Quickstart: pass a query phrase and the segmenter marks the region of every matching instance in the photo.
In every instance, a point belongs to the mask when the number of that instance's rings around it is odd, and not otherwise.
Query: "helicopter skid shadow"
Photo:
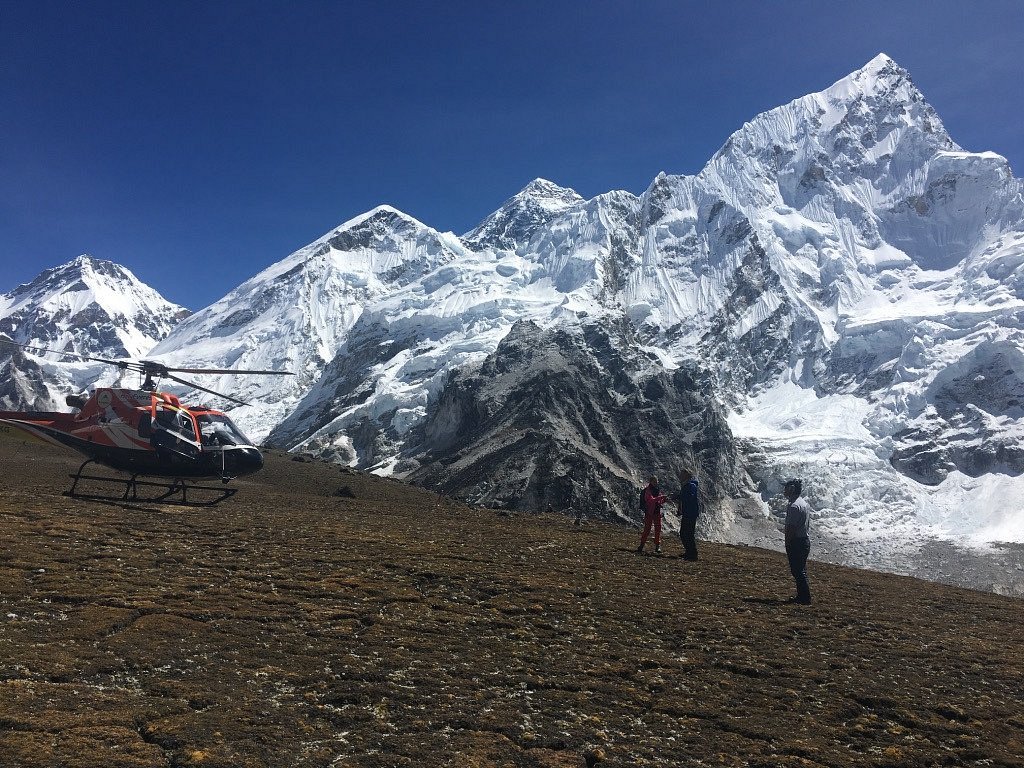
[[[77,498],[95,503],[126,510],[161,514],[170,511],[165,507],[144,506],[137,501],[112,499],[108,498],[92,498],[79,496],[69,498]],[[170,506],[182,506],[180,505],[167,505]]]
[[[82,501],[98,503],[126,508],[156,511],[166,511],[166,509],[175,507],[179,508],[208,509],[216,506],[232,496],[237,489],[230,489],[232,493],[223,495],[207,500],[182,500],[173,496],[157,498],[128,498],[64,492],[64,497]],[[157,505],[155,507],[144,505]]]

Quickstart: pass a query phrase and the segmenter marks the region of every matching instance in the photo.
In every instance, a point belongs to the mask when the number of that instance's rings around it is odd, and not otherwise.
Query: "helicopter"
[[[64,494],[70,497],[114,501],[141,501],[194,506],[211,506],[233,495],[238,489],[225,487],[230,480],[260,471],[264,462],[261,452],[224,412],[205,406],[184,405],[176,394],[158,391],[157,381],[167,379],[245,406],[246,402],[201,386],[175,374],[294,375],[286,371],[170,367],[155,361],[112,360],[27,345],[0,338],[0,344],[9,344],[33,352],[49,354],[108,364],[143,377],[140,388],[98,387],[88,396],[71,394],[65,399],[73,412],[21,411],[0,411],[0,425],[8,425],[50,443],[73,449],[87,457],[72,477],[71,489]],[[126,478],[82,474],[87,466],[96,463],[130,476]],[[123,494],[89,493],[78,489],[81,482],[108,490],[123,483]],[[219,477],[222,486],[201,485],[193,481]],[[204,500],[194,500],[196,491]],[[140,476],[158,480],[139,480]]]

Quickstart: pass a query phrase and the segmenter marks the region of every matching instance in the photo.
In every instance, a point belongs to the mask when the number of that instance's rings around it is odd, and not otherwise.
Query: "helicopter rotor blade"
[[[16,342],[4,335],[0,335],[0,343],[7,343],[29,351],[45,354],[49,353],[85,361],[92,361],[112,365],[124,371],[133,371],[147,376],[147,383],[153,377],[165,377],[187,386],[225,399],[243,405],[249,405],[246,402],[201,386],[193,382],[176,377],[171,373],[270,375],[296,375],[291,371],[268,370],[190,368],[169,367],[155,361],[120,361],[84,355],[78,353],[61,351],[35,345],[27,345]]]
[[[164,373],[163,375],[174,381],[184,385],[225,399],[241,405],[250,405],[246,402],[238,399],[212,390],[168,373]]]
[[[257,370],[235,369],[186,368],[160,366],[160,371],[177,372],[199,374],[234,374],[267,375],[295,375],[293,372],[276,370]]]
[[[131,362],[111,360],[103,358],[88,356],[77,353],[61,351],[47,348],[35,345],[28,345],[19,343],[7,338],[0,338],[0,343],[6,343],[34,352],[48,354],[56,354],[61,356],[78,358],[79,360],[92,361],[113,365],[124,370],[128,370],[132,366]]]

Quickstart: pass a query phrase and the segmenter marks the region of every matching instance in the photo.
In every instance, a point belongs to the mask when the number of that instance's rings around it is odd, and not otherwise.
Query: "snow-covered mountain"
[[[190,311],[166,300],[152,288],[138,280],[128,269],[115,263],[83,255],[63,265],[43,272],[30,282],[0,296],[0,335],[21,344],[36,345],[54,350],[110,359],[140,359]],[[64,396],[97,385],[111,384],[118,379],[118,369],[99,363],[76,362],[72,359],[17,350],[7,345],[0,348],[0,403],[4,408],[33,408],[45,410],[64,407]]]
[[[765,500],[776,498],[781,477],[804,474],[824,532],[859,539],[858,558],[920,534],[969,535],[973,541],[1024,538],[1022,470],[1022,312],[1024,308],[1024,206],[1021,186],[1002,157],[990,152],[970,153],[957,146],[903,68],[882,55],[827,89],[760,115],[737,131],[696,177],[660,175],[640,197],[617,191],[587,201],[546,181],[536,180],[461,240],[468,250],[459,260],[368,305],[318,383],[273,434],[275,441],[380,469],[402,471],[416,426],[429,416],[453,367],[480,364],[517,320],[531,320],[543,327],[613,324],[627,317],[641,343],[669,369],[694,359],[706,368],[748,454],[752,478]],[[972,494],[986,501],[983,513],[961,514]]]
[[[347,222],[240,285],[221,300],[189,317],[151,351],[150,356],[181,366],[287,370],[297,375],[288,377],[226,375],[195,378],[213,389],[252,403],[234,408],[232,415],[253,439],[262,440],[274,426],[290,415],[299,399],[312,387],[366,312],[409,286],[443,279],[444,269],[467,251],[455,235],[439,233],[389,206],[382,206]]]
[[[836,559],[883,566],[924,535],[959,536],[974,542],[1024,539],[1024,190],[1002,156],[959,148],[905,70],[881,55],[826,89],[759,115],[740,128],[694,177],[660,174],[641,196],[616,190],[590,199],[538,178],[462,237],[437,231],[386,205],[355,218],[248,280],[215,304],[185,320],[149,354],[171,364],[291,370],[294,378],[207,376],[200,383],[251,402],[231,411],[247,432],[270,443],[428,482],[476,500],[573,505],[608,517],[634,506],[623,490],[651,469],[669,473],[678,461],[696,462],[709,482],[710,523],[719,538],[765,542],[782,478],[800,474],[817,513],[816,530],[823,539],[845,542]],[[641,451],[625,413],[635,412],[640,430],[658,434],[657,414],[682,406],[708,413],[706,424],[671,418],[672,448]],[[510,436],[544,448],[545,462],[532,476],[506,453]],[[706,451],[681,451],[684,434],[723,453],[717,462]],[[533,338],[551,354],[527,354]],[[501,467],[500,480],[485,477],[489,466]]]
[[[545,179],[535,179],[520,192],[505,203],[470,232],[463,236],[463,241],[478,250],[487,248],[513,251],[529,243],[533,233],[549,224],[561,214],[583,202],[583,198],[574,191],[563,188]]]

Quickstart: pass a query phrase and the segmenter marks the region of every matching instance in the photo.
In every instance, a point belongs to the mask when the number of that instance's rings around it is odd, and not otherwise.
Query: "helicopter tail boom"
[[[70,415],[51,412],[12,412],[0,411],[0,428],[19,431],[43,442],[64,447],[73,447],[61,438],[62,434],[57,425],[66,419]]]

